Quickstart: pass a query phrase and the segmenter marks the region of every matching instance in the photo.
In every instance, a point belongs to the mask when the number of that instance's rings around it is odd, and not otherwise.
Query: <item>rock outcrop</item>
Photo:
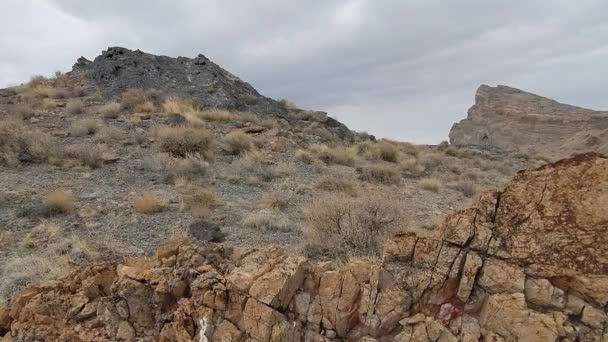
[[[129,88],[155,89],[167,94],[190,98],[195,98],[205,105],[232,110],[251,111],[261,113],[287,114],[287,109],[276,101],[261,95],[250,85],[219,66],[201,54],[193,59],[182,57],[174,58],[166,56],[159,56],[136,50],[135,51],[120,47],[110,47],[92,61],[81,57],[73,67],[73,72],[82,73],[95,84],[99,87],[104,96],[117,96]]]
[[[125,341],[479,341],[606,341],[608,318],[608,210],[608,158],[595,154],[585,154],[532,170],[520,172],[503,191],[482,193],[476,207],[450,214],[431,237],[409,232],[400,233],[387,241],[382,262],[355,260],[345,265],[312,262],[302,257],[289,255],[281,248],[245,249],[218,244],[196,245],[186,240],[169,242],[159,248],[153,257],[126,258],[120,265],[110,263],[76,268],[65,278],[19,292],[10,304],[0,309],[0,336],[6,341],[52,340]]]
[[[553,100],[510,87],[500,85],[496,87],[482,85],[477,91],[474,105],[470,108],[466,119],[454,124],[449,134],[450,143],[457,145],[484,145],[498,147],[509,150],[518,150],[528,153],[538,153],[551,158],[564,158],[576,153],[593,151],[608,154],[608,112],[601,112],[559,103]]]

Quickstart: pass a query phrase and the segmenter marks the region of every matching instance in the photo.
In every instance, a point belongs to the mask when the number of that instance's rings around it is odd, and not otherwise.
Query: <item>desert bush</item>
[[[283,99],[279,100],[279,102],[283,107],[289,111],[293,111],[297,112],[303,110],[293,102],[287,99]]]
[[[34,162],[48,162],[54,164],[58,163],[63,157],[63,150],[57,140],[51,136],[43,132],[35,131],[31,131],[24,127],[21,123],[16,121],[7,120],[0,122],[0,165],[16,166],[21,163]]]
[[[95,142],[107,143],[111,143],[120,140],[124,138],[124,132],[119,129],[115,127],[109,126],[104,126],[96,133],[95,138]]]
[[[84,164],[92,169],[95,169],[99,167],[103,164],[103,149],[98,145],[83,144],[81,145],[72,146],[67,150],[67,154],[71,157],[78,160]]]
[[[382,253],[384,234],[399,228],[401,216],[397,202],[385,195],[374,193],[367,193],[358,197],[345,197],[337,194],[327,195],[320,198],[316,198],[304,209],[306,226],[305,236],[306,242],[305,252],[310,256],[326,256],[343,259],[355,256],[378,256]],[[318,255],[311,255],[313,252]]]
[[[394,166],[388,165],[372,165],[368,166],[365,166],[358,169],[360,174],[359,179],[366,181],[390,185],[391,184],[399,184],[401,180],[401,176],[398,170]]]
[[[183,158],[176,158],[166,153],[160,153],[145,159],[144,161],[147,168],[154,171],[159,172],[170,178],[184,178],[189,179],[198,176],[202,176],[206,174],[209,164],[200,154],[191,154],[187,155]]]
[[[314,155],[311,153],[307,151],[300,149],[295,152],[295,157],[306,164],[312,164],[315,159]]]
[[[156,134],[159,140],[161,151],[169,153],[177,157],[185,157],[190,154],[195,154],[199,153],[205,156],[206,159],[213,159],[212,144],[212,138],[208,130],[201,127],[185,126],[162,126],[157,130]]]
[[[419,164],[417,159],[415,157],[411,157],[400,161],[399,166],[401,170],[403,176],[410,177],[419,177],[423,175],[425,170],[423,166]]]
[[[251,137],[241,130],[233,130],[224,137],[225,148],[227,152],[234,155],[238,155],[248,151],[252,148],[252,141]]]
[[[389,142],[384,140],[378,142],[366,141],[358,144],[357,147],[358,154],[363,156],[366,160],[382,160],[394,163],[397,163],[399,160],[399,152],[396,146]]]
[[[181,210],[190,210],[196,216],[205,216],[202,214],[208,212],[210,208],[218,203],[217,195],[213,192],[198,185],[190,183],[178,184],[179,194],[180,192]]]
[[[434,169],[439,165],[441,164],[445,157],[441,154],[436,152],[428,152],[419,156],[418,161],[418,162],[425,170],[430,171]]]
[[[66,105],[66,112],[69,114],[75,115],[76,114],[80,114],[84,112],[84,103],[80,100],[70,100]]]
[[[62,190],[54,190],[56,191],[49,192],[46,196],[45,203],[44,203],[46,207],[50,213],[65,213],[69,212],[73,209],[74,205],[74,199],[73,195],[69,192]]]
[[[314,145],[311,149],[312,152],[315,153],[318,159],[329,165],[332,164],[336,164],[349,166],[353,166],[355,162],[356,151],[354,149],[343,146],[339,146],[331,148],[326,145]]]
[[[264,163],[261,154],[250,151],[233,162],[230,169],[236,180],[239,180],[248,177],[258,179],[265,182],[269,182],[279,177],[279,175],[273,167]]]
[[[64,230],[61,227],[53,223],[43,221],[42,223],[38,225],[31,229],[28,233],[20,242],[20,247],[26,249],[32,249],[38,247],[43,247],[56,242],[63,237]]]
[[[157,195],[151,192],[145,192],[135,199],[134,206],[137,211],[144,214],[153,214],[162,211],[164,207],[164,203],[161,201]]]
[[[56,109],[57,105],[56,101],[52,99],[48,98],[42,101],[41,106],[42,109],[48,111],[55,109]]]
[[[47,95],[49,98],[56,99],[62,99],[67,98],[71,96],[71,91],[65,88],[51,88],[47,90]]]
[[[441,184],[439,180],[437,178],[433,178],[427,177],[428,178],[423,178],[419,181],[419,185],[425,190],[435,192],[439,192]]]
[[[89,119],[83,119],[75,121],[71,124],[70,135],[76,137],[80,137],[93,134],[97,131],[98,125],[95,119]]]
[[[356,196],[356,187],[355,183],[351,180],[347,178],[340,178],[333,176],[324,176],[316,183],[315,187],[320,190],[330,192],[340,192],[348,194],[352,196]]]
[[[469,181],[460,181],[456,183],[451,186],[456,190],[459,191],[466,197],[473,197],[477,192],[477,188],[475,184],[473,182]]]
[[[263,209],[276,210],[280,211],[286,208],[289,202],[289,198],[284,194],[278,192],[274,191],[270,192],[264,194],[258,203],[258,207]]]
[[[123,109],[128,110],[135,110],[137,106],[138,106],[148,101],[148,99],[144,90],[139,88],[130,88],[122,93],[121,98],[121,105]]]
[[[240,222],[245,226],[249,228],[272,232],[289,232],[294,230],[293,224],[288,219],[285,215],[272,210],[267,210],[263,209],[263,210],[256,211],[249,214]]]
[[[212,121],[235,121],[240,117],[236,114],[226,110],[214,108],[215,109],[210,109],[200,112],[199,117],[205,120]]]
[[[35,113],[32,102],[26,102],[24,103],[20,103],[15,105],[13,108],[12,112],[19,118],[23,120],[26,120],[32,117]]]
[[[421,147],[410,143],[405,142],[399,144],[400,150],[404,153],[414,157],[418,157],[421,153]]]
[[[121,110],[121,106],[122,105],[117,102],[113,101],[108,103],[104,105],[99,108],[99,113],[105,118],[116,118],[120,112]]]
[[[145,113],[151,113],[155,111],[157,109],[156,108],[153,102],[149,100],[146,101],[135,106],[135,110],[136,112]]]

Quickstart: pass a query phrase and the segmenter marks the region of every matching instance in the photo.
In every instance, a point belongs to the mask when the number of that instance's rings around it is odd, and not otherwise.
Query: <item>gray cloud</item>
[[[458,1],[418,0],[409,1],[335,0],[284,1],[276,0],[246,1],[193,0],[173,1],[149,0],[145,1],[7,0],[0,5],[0,17],[5,27],[0,38],[0,85],[17,84],[35,73],[49,74],[56,69],[67,70],[80,54],[92,59],[105,47],[118,45],[160,54],[192,56],[202,53],[249,82],[266,95],[277,98],[289,98],[304,107],[326,110],[355,129],[368,131],[379,136],[421,142],[437,142],[445,139],[452,123],[464,116],[473,99],[474,92],[479,84],[507,84],[578,105],[599,109],[608,108],[608,99],[602,94],[608,83],[602,71],[608,64],[608,23],[604,19],[608,4],[602,0],[509,1],[465,0]]]

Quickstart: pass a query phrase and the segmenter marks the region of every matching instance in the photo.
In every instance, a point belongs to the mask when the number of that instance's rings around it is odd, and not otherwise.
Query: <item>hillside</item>
[[[564,158],[574,154],[589,151],[608,153],[608,112],[601,112],[568,105],[514,88],[500,85],[496,87],[481,85],[477,91],[474,105],[470,108],[466,119],[454,124],[449,134],[451,144],[460,146],[467,145],[483,145],[524,152],[530,154],[539,154],[554,159]]]

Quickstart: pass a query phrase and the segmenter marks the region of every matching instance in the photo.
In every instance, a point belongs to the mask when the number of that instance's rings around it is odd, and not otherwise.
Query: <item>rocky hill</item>
[[[591,151],[608,153],[608,112],[601,112],[559,103],[553,100],[510,87],[500,85],[496,87],[482,85],[477,91],[474,105],[470,108],[466,119],[454,124],[449,134],[450,143],[457,145],[487,145],[534,154],[541,154],[551,158],[564,158],[576,153]]]
[[[74,268],[65,278],[18,292],[11,304],[0,308],[0,334],[6,340],[123,341],[414,341],[602,341],[606,339],[608,292],[608,246],[606,201],[608,197],[608,159],[595,154],[587,154],[517,174],[504,190],[484,192],[474,207],[449,215],[432,234],[401,232],[387,240],[381,264],[361,259],[344,264],[320,263],[289,254],[280,248],[246,249],[219,244],[194,244],[186,239],[166,243],[151,257],[128,258],[119,263],[108,263]]]

